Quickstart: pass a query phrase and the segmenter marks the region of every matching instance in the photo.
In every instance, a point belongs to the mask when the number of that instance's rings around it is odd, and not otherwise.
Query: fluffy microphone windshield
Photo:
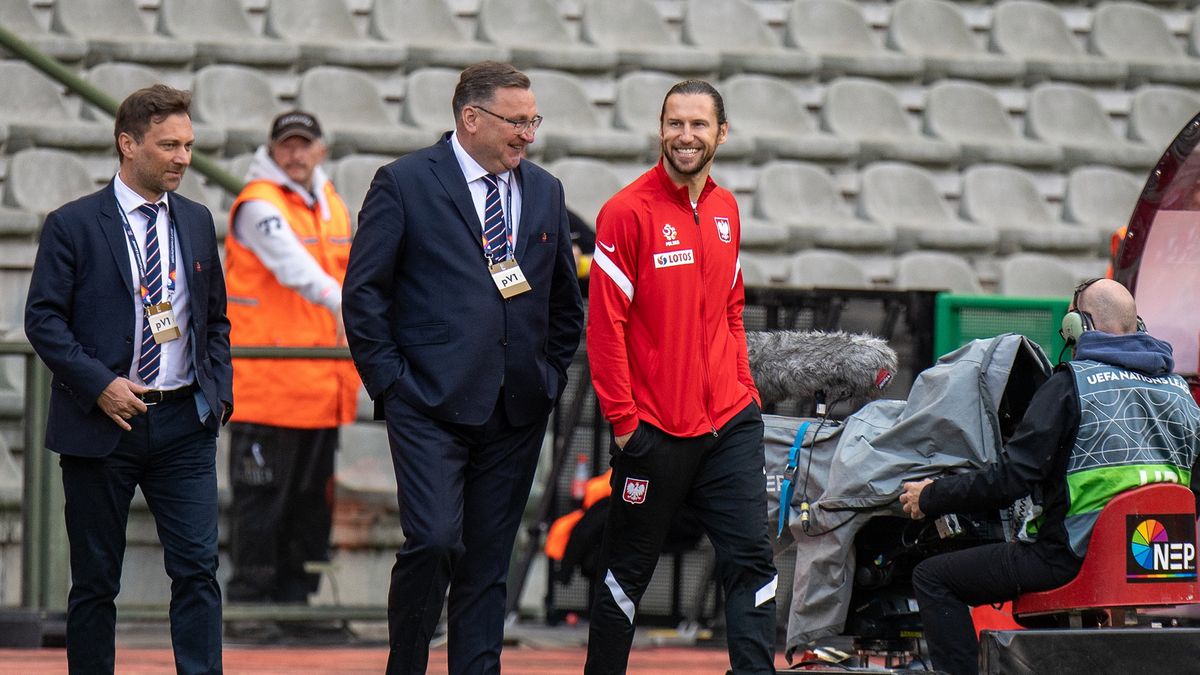
[[[885,340],[870,335],[841,332],[799,331],[747,331],[747,339],[751,373],[765,404],[790,399],[813,399],[816,392],[821,391],[829,402],[844,399],[878,399],[897,368],[897,355]]]

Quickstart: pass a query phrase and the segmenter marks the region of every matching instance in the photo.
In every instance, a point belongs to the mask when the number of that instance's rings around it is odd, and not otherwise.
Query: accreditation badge
[[[531,290],[531,287],[515,259],[509,259],[498,263],[489,265],[489,270],[493,279],[503,298],[508,299]]]
[[[156,344],[162,344],[179,338],[181,335],[170,301],[146,306],[145,311]]]

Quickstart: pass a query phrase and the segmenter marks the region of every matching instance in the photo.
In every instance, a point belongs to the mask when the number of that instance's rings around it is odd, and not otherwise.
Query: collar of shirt
[[[114,191],[119,205],[132,226],[136,220],[129,217],[143,204],[149,202],[124,183],[118,172],[114,177]],[[169,201],[164,192],[155,200],[160,206],[160,213],[165,214],[169,212]]]
[[[490,172],[483,168],[462,146],[455,131],[451,136],[451,144],[462,172],[468,184],[481,179]],[[506,171],[496,175],[507,188],[512,171]]]

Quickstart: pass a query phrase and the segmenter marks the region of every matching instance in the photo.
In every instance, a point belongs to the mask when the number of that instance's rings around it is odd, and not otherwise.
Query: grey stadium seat
[[[315,115],[321,124],[332,153],[336,156],[355,153],[371,153],[401,155],[430,145],[438,139],[438,133],[400,125],[390,117],[374,80],[359,71],[333,66],[322,66],[308,70],[301,79],[296,103],[298,107]]]
[[[162,78],[158,71],[145,65],[127,63],[110,62],[94,65],[86,74],[86,79],[96,87],[116,100],[121,101],[134,91],[161,82]],[[226,143],[226,135],[223,129],[193,119],[193,129],[196,138],[195,147],[205,151],[220,151]],[[102,121],[107,128],[112,118],[109,114],[85,103],[81,111],[81,118]]]
[[[1200,96],[1187,89],[1164,85],[1145,85],[1137,90],[1133,98],[1128,123],[1129,137],[1134,140],[1147,143],[1150,147],[1165,150],[1175,137],[1190,120],[1200,112]]]
[[[885,48],[878,44],[859,5],[848,0],[794,0],[788,13],[784,43],[820,57],[820,73],[823,78],[834,78],[846,75],[855,75],[880,79],[916,79],[923,73],[924,64],[921,58]]]
[[[816,122],[806,110],[797,92],[784,80],[766,76],[745,74],[732,77],[723,83],[721,89],[729,118],[737,122],[733,127],[737,133],[752,136],[756,146],[756,160],[763,161],[770,159],[800,159],[831,162],[843,162],[856,156],[859,151],[859,144],[853,140],[834,136],[819,130]]]
[[[223,240],[228,230],[228,212],[223,203],[223,190],[219,187],[205,184],[205,177],[193,166],[185,172],[177,191],[182,196],[205,205],[212,214],[217,238]]]
[[[45,52],[64,63],[72,63],[81,61],[87,53],[87,46],[84,40],[77,38],[48,31],[39,23],[28,0],[0,0],[0,24],[29,44]],[[0,49],[0,55],[9,56],[7,50]]]
[[[961,152],[957,144],[924,136],[916,131],[894,90],[881,82],[855,78],[841,78],[828,87],[822,113],[822,121],[825,128],[839,136],[858,141],[860,145],[860,161],[869,162],[878,159],[893,159],[922,164],[944,165],[956,162]]]
[[[233,154],[249,151],[266,142],[272,120],[282,110],[273,93],[269,81],[257,70],[235,65],[212,65],[199,70],[194,77],[192,115],[194,119],[224,130],[226,137],[226,153]]]
[[[1128,222],[1143,189],[1143,183],[1128,173],[1109,166],[1085,166],[1074,169],[1068,176],[1064,196],[1064,220],[1089,226],[1099,233],[1097,253],[1106,257],[1109,255],[1109,239],[1114,231]]]
[[[379,168],[392,161],[394,157],[383,155],[351,155],[340,159],[332,172],[332,180],[337,191],[346,203],[352,222],[357,223],[358,214],[372,180]]]
[[[785,49],[750,0],[688,0],[683,21],[682,35],[684,43],[719,51],[721,58],[721,74],[727,75],[745,72],[793,77],[815,73],[819,64],[818,57],[793,49]]]
[[[806,288],[827,288],[860,289],[870,288],[870,281],[859,261],[847,254],[835,251],[811,250],[795,254],[789,264],[788,285]]]
[[[15,237],[24,242],[29,242],[30,236],[36,234],[40,225],[39,218],[33,213],[19,209],[0,206],[0,237]],[[11,245],[6,242],[0,248],[6,249]]]
[[[967,261],[958,255],[943,252],[927,251],[916,251],[899,257],[896,264],[896,275],[893,284],[900,290],[943,290],[960,294],[981,294],[982,290],[977,274]]]
[[[301,68],[322,65],[375,69],[389,69],[404,65],[406,50],[400,46],[367,39],[359,33],[349,10],[343,0],[268,0],[264,29],[267,35],[298,44],[301,51]]]
[[[1094,13],[1090,41],[1091,49],[1107,58],[1126,63],[1129,69],[1129,79],[1132,84],[1149,81],[1191,85],[1200,84],[1200,60],[1188,56],[1177,42],[1160,12],[1144,5],[1127,2],[1101,3]]]
[[[1021,137],[1000,100],[991,88],[976,83],[953,81],[944,81],[935,85],[929,90],[924,115],[924,130],[932,136],[960,144],[963,163],[996,162],[1028,166],[1051,167],[1059,165],[1063,159],[1062,149],[1055,146]]]
[[[1094,84],[1112,84],[1124,81],[1128,74],[1128,68],[1126,64],[1086,53],[1076,40],[1059,9],[1048,3],[1029,0],[1007,0],[996,5],[990,37],[990,48],[1025,62],[1027,80],[1033,83],[1046,79]]]
[[[51,26],[53,30],[81,38],[87,41],[87,64],[111,60],[144,63],[160,66],[176,66],[189,63],[196,52],[191,44],[154,34],[143,22],[137,4],[132,0],[55,0]]]
[[[96,190],[98,186],[94,183],[84,162],[74,154],[57,149],[29,148],[11,155],[5,187],[4,201],[6,205],[44,216],[66,203]]]
[[[573,76],[560,72],[536,70],[528,72],[539,112],[546,118],[537,132],[535,144],[542,146],[542,151],[547,160],[570,155],[580,155],[611,159],[641,157],[647,150],[646,138],[641,134],[606,127],[602,125],[581,83]]]
[[[655,159],[659,156],[660,140],[660,116],[664,97],[669,89],[679,81],[679,77],[659,72],[645,71],[634,71],[620,77],[617,82],[613,114],[614,127],[645,134],[651,149],[650,158]],[[740,121],[731,118],[731,131],[725,143],[718,148],[718,155],[723,159],[746,159],[753,155],[756,146],[751,135],[740,133]]]
[[[513,64],[521,68],[552,68],[576,72],[605,72],[613,70],[617,63],[617,54],[609,49],[582,44],[573,37],[552,0],[481,0],[477,19],[477,34],[482,40],[508,48]]]
[[[961,220],[951,210],[940,193],[929,171],[910,165],[892,162],[881,162],[865,168],[862,174],[862,186],[858,202],[859,213],[874,222],[894,225],[897,235],[897,251],[903,252],[916,248],[945,250],[959,252],[991,252],[996,246],[998,239],[995,229],[988,225]]]
[[[1088,90],[1078,85],[1054,83],[1044,83],[1032,89],[1026,114],[1027,131],[1036,138],[1062,147],[1066,166],[1097,163],[1133,168],[1145,168],[1155,165],[1161,153],[1147,145],[1120,138],[1098,99]]]
[[[1062,263],[1058,258],[1048,255],[1027,253],[1014,255],[1005,260],[1001,267],[998,291],[1001,295],[1029,297],[1070,297],[1076,284],[1080,281],[1070,267]]]
[[[889,224],[875,223],[857,218],[843,199],[828,171],[816,165],[791,162],[778,162],[763,166],[759,172],[753,203],[753,214],[757,217],[782,224],[787,227],[791,241],[802,248],[813,247],[847,250],[886,251],[893,249],[896,241],[895,229]]]
[[[925,76],[930,80],[951,77],[990,81],[1015,81],[1022,77],[1025,69],[1022,61],[1005,56],[987,52],[976,43],[963,16],[954,4],[941,0],[899,0],[893,7],[888,33],[888,44],[906,53],[922,57],[925,63]]]
[[[1097,233],[1093,229],[1064,223],[1053,216],[1030,175],[1015,167],[999,165],[977,165],[964,172],[961,205],[962,214],[971,221],[989,225],[998,231],[1000,238],[998,252],[1004,254],[1020,250],[1062,254],[1090,255],[1096,248]]]
[[[195,66],[199,67],[213,63],[234,63],[260,67],[291,67],[299,58],[301,49],[295,44],[267,38],[253,30],[238,0],[159,0],[158,29],[161,33],[194,43],[195,49]]]
[[[583,220],[594,228],[597,215],[604,204],[625,185],[625,181],[605,162],[593,159],[581,158],[563,158],[546,168],[563,183],[567,206]]]
[[[438,132],[455,129],[455,120],[451,104],[452,97],[460,75],[458,70],[447,68],[430,67],[414,71],[408,75],[404,102],[401,111],[401,121],[411,126]]]
[[[496,45],[487,44],[468,38],[459,27],[453,13],[445,0],[373,0],[370,13],[369,34],[376,38],[405,46],[408,54],[406,67],[411,70],[431,66],[449,66],[460,69],[477,62],[486,60],[505,61],[509,59],[508,50]]]
[[[25,62],[17,60],[0,60],[0,122],[7,126],[9,152],[34,145],[87,150],[114,149],[114,144],[111,125],[78,119],[69,109],[58,84]]]
[[[617,53],[619,67],[626,70],[635,69],[657,70],[683,74],[707,74],[717,72],[722,59],[716,51],[681,45],[669,34],[652,0],[582,0],[581,36],[585,42],[611,49]]]

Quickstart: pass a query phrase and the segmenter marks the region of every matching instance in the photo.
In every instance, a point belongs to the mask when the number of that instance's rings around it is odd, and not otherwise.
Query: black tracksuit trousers
[[[586,672],[590,675],[625,673],[633,638],[636,608],[653,575],[670,523],[682,504],[694,508],[716,551],[718,573],[725,593],[728,645],[733,672],[739,675],[774,673],[775,603],[777,579],[766,518],[762,417],[753,402],[715,433],[691,438],[676,438],[642,421],[623,450],[617,450],[613,459],[613,494],[603,542],[594,601],[592,606]]]

